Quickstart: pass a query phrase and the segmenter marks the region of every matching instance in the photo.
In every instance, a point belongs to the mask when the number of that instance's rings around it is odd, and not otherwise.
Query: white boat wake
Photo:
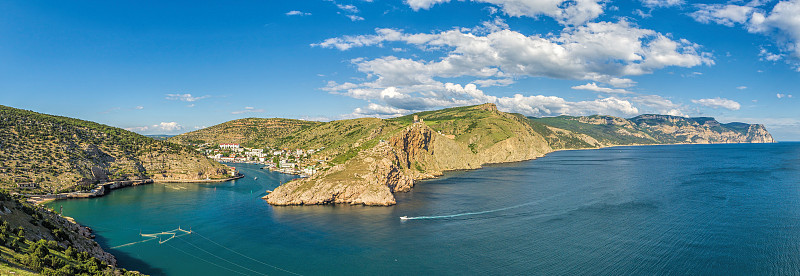
[[[526,203],[513,206],[496,209],[483,211],[462,213],[456,214],[447,215],[427,216],[420,216],[412,217],[404,216],[400,217],[401,221],[410,220],[440,219],[453,218],[459,217],[485,214],[504,211],[508,210],[522,207],[542,202],[547,199],[542,199],[540,200],[534,201]]]
[[[517,205],[502,208],[483,211],[461,213],[455,214],[446,215],[426,216],[415,216],[417,217],[401,216],[400,219],[401,221],[414,220],[420,220],[443,219],[454,218],[458,217],[478,215],[499,212],[514,209],[536,204],[567,194],[571,191],[563,191],[563,192],[533,201]]]

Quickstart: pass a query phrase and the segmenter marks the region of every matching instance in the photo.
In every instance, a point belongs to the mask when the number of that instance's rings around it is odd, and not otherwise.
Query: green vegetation
[[[82,242],[75,239],[87,239],[79,235],[71,236],[57,223],[50,220],[55,214],[44,212],[18,198],[13,197],[4,191],[0,191],[0,210],[3,210],[2,219],[0,223],[0,274],[6,275],[12,273],[22,275],[73,275],[141,275],[137,272],[132,272],[112,267],[88,253],[77,249],[70,245],[85,244],[92,241],[86,240]],[[29,231],[49,231],[55,238],[51,240],[43,239],[35,241],[25,238],[35,236]],[[34,226],[24,228],[20,225],[13,225],[16,220],[17,224],[29,223]]]
[[[604,144],[611,145],[646,144],[653,144],[659,142],[647,138],[646,134],[640,130],[636,129],[627,129],[622,125],[618,125],[614,124],[613,116],[595,116],[582,117],[562,116],[554,117],[536,118],[530,117],[531,121],[574,132],[588,135]],[[601,122],[601,124],[586,123],[590,120],[596,122]],[[635,135],[625,135],[626,131]],[[588,118],[582,122],[581,118]],[[640,136],[635,136],[636,133]]]
[[[53,193],[76,190],[92,186],[91,183],[103,180],[122,180],[146,178],[158,173],[173,173],[186,170],[186,166],[193,167],[222,168],[189,147],[164,141],[160,141],[121,129],[83,120],[43,114],[4,106],[0,106],[0,187],[8,189],[17,189],[17,184],[32,183],[37,187],[31,189],[21,190],[21,192],[42,193]]]

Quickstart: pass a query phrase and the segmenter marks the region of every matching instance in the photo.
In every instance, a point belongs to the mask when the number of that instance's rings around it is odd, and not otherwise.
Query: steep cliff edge
[[[484,164],[527,160],[542,156],[552,150],[545,139],[528,124],[517,116],[497,111],[493,103],[474,107],[449,109],[423,114],[423,121],[412,122],[385,141],[380,141],[376,146],[362,151],[345,163],[310,178],[297,180],[284,184],[265,197],[268,203],[275,205],[292,205],[342,203],[372,205],[395,205],[393,193],[410,191],[415,181],[441,175],[444,171],[479,168]],[[399,117],[400,121],[408,119]]]
[[[652,144],[680,144],[739,143],[771,143],[776,142],[763,125],[756,124],[734,123],[723,124],[710,117],[700,117],[692,118],[666,115],[647,114],[628,119],[599,115],[574,117],[570,116],[564,116],[541,118],[529,118],[534,121],[574,133],[582,133],[594,138],[600,146]]]
[[[386,140],[382,140],[373,147],[359,151],[352,159],[327,171],[307,179],[300,179],[284,184],[265,197],[268,203],[275,205],[294,205],[339,203],[373,205],[391,205],[396,203],[393,193],[410,191],[418,180],[435,177],[449,170],[476,169],[485,164],[520,161],[533,159],[557,149],[579,149],[621,145],[688,143],[770,143],[774,141],[763,125],[754,125],[739,123],[721,124],[712,118],[690,118],[662,115],[643,115],[629,119],[600,115],[579,117],[563,116],[547,118],[527,118],[518,114],[510,114],[498,111],[494,103],[476,106],[454,108],[424,112],[385,121],[388,126],[406,125]]]

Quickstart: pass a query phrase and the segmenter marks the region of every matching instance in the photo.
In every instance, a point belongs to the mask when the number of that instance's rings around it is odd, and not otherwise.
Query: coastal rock
[[[463,169],[475,169],[486,163],[512,162],[532,159],[552,151],[545,140],[517,118],[497,111],[495,105],[480,105],[475,110],[488,111],[493,124],[505,123],[514,127],[508,130],[508,138],[493,143],[494,137],[482,134],[472,135],[473,139],[460,140],[448,138],[443,134],[438,133],[422,122],[413,123],[395,135],[371,148],[360,152],[352,159],[327,171],[307,179],[299,179],[280,186],[264,198],[271,205],[300,205],[342,203],[381,206],[392,205],[396,203],[393,193],[410,191],[417,180],[432,178],[441,175],[444,171]],[[474,153],[467,143],[488,145]]]
[[[369,136],[350,143],[350,149],[358,149],[357,154],[345,162],[309,178],[290,181],[263,198],[271,205],[355,204],[382,206],[397,204],[393,193],[410,191],[419,180],[435,177],[452,170],[478,169],[485,164],[522,161],[537,158],[558,149],[581,149],[620,145],[683,143],[767,143],[775,141],[763,126],[738,123],[721,124],[712,118],[691,118],[663,115],[644,115],[629,119],[610,116],[560,117],[537,119],[498,111],[494,104],[446,109],[397,119],[374,129]],[[377,140],[388,131],[391,137],[365,149],[371,139]],[[393,133],[390,126],[398,121],[407,122]],[[348,122],[345,129],[356,129],[352,122]]]

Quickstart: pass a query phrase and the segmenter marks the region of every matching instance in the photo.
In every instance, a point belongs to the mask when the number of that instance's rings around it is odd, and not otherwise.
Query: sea
[[[213,184],[154,184],[116,190],[101,198],[49,202],[50,207],[93,229],[98,243],[117,257],[120,267],[153,275],[603,275],[800,275],[800,143],[766,144],[670,145],[621,147],[554,152],[535,160],[486,166],[479,170],[449,172],[437,179],[418,182],[411,192],[396,194],[397,205],[388,207],[336,206],[270,206],[260,197],[294,176],[270,172],[256,165],[235,164],[245,177],[235,181]]]

